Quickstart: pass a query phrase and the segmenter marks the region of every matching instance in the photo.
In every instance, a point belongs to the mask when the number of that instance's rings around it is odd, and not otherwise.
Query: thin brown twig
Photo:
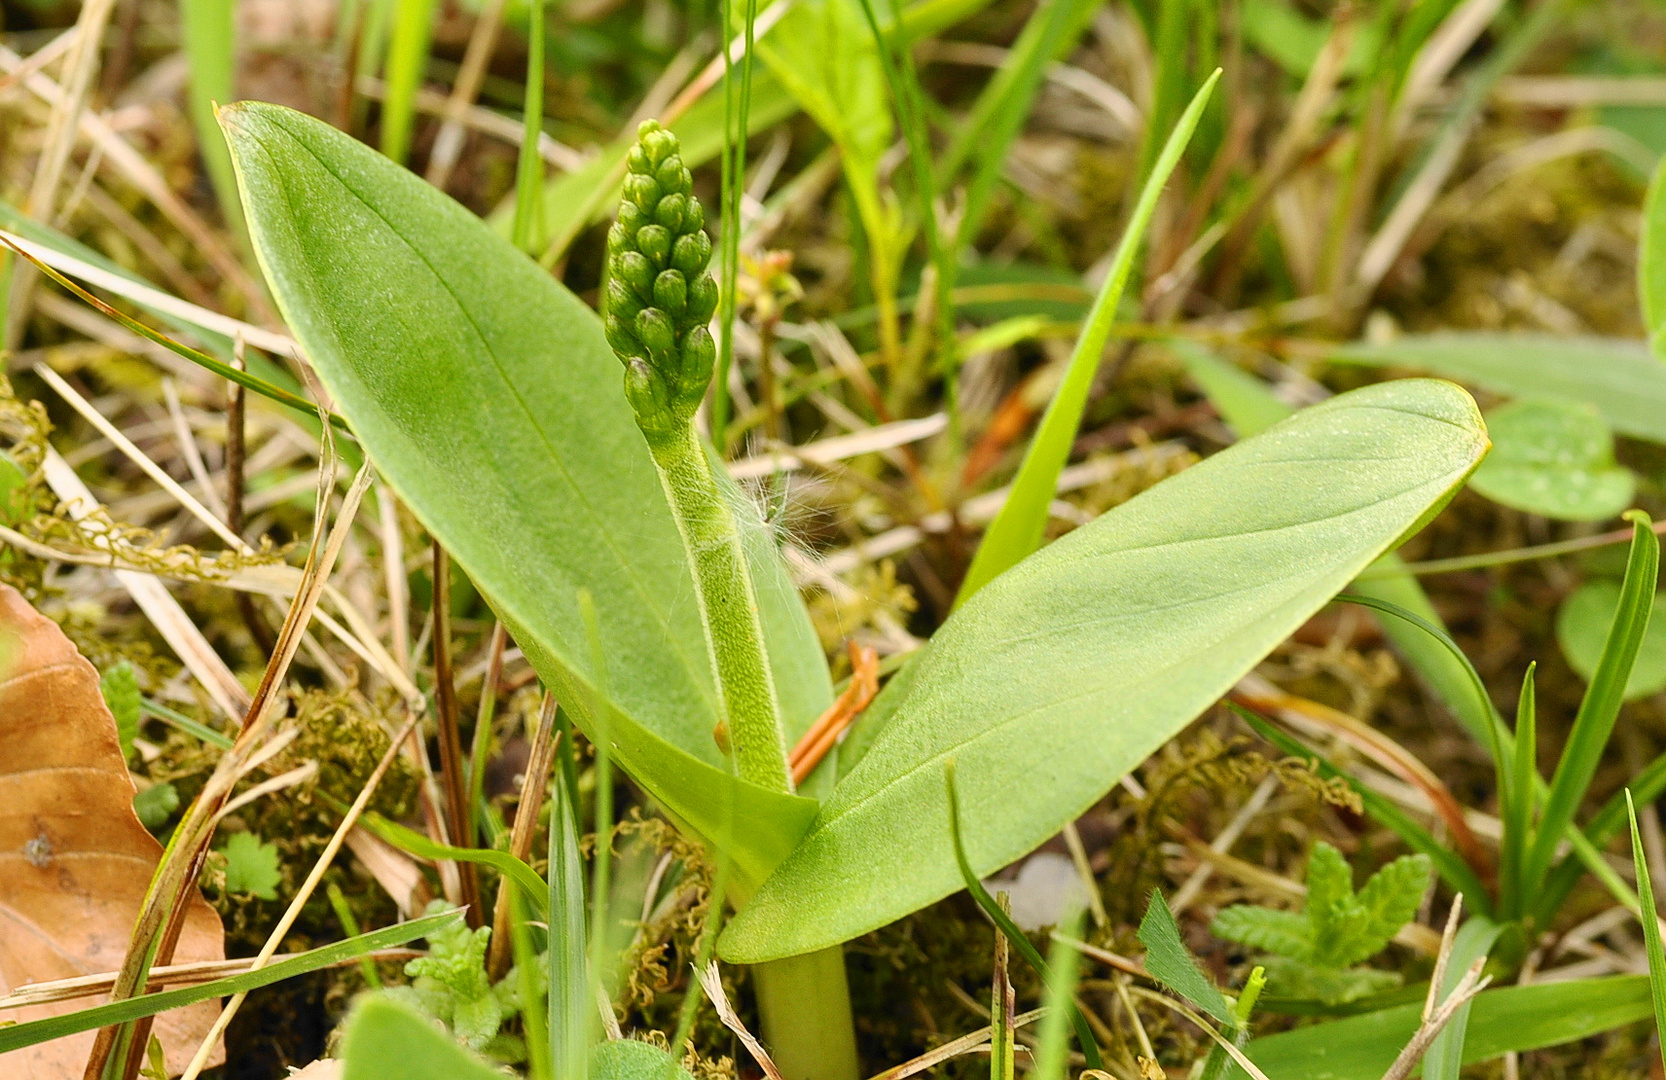
[[[546,692],[541,706],[539,724],[530,749],[511,833],[509,849],[511,856],[525,860],[530,856],[545,793],[547,779],[553,766],[559,735],[555,728],[557,704],[553,695]],[[493,929],[488,948],[487,969],[490,979],[499,979],[508,971],[512,960],[512,943],[509,931],[511,882],[504,880],[499,884],[493,915]]]
[[[433,632],[431,644],[435,683],[434,704],[437,722],[442,775],[446,793],[451,842],[460,847],[473,847],[472,815],[463,766],[451,648],[450,615],[450,558],[436,539],[433,543]],[[467,920],[472,929],[485,924],[481,909],[478,877],[474,863],[458,863],[459,904],[467,909]]]

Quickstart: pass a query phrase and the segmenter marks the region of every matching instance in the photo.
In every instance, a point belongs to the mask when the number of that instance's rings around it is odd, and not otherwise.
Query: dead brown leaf
[[[163,849],[132,813],[134,786],[121,755],[114,721],[101,696],[97,674],[53,622],[36,612],[12,587],[0,586],[0,903],[0,995],[26,983],[71,978],[120,968],[126,953],[130,931]],[[0,1055],[0,1075],[11,1080],[53,1080],[80,1075],[96,1033],[88,1032]],[[217,1009],[212,1001],[161,1015],[155,1025],[172,1071],[180,1071],[212,1025]],[[224,959],[223,928],[215,911],[194,891],[175,959],[180,963]],[[82,999],[13,1010],[6,1018],[20,1022],[73,1012],[90,1004]]]

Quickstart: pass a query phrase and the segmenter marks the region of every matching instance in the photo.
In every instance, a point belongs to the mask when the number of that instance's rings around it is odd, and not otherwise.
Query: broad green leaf
[[[1492,500],[1515,509],[1568,521],[1597,521],[1613,517],[1629,506],[1636,486],[1631,472],[1615,463],[1612,432],[1599,411],[1589,403],[1539,398],[1518,400],[1493,410],[1485,417],[1494,448],[1472,478],[1470,487]]]
[[[50,1040],[110,1025],[124,1023],[207,1000],[244,993],[294,977],[353,960],[377,950],[398,946],[461,922],[464,914],[458,909],[383,928],[281,960],[274,961],[260,969],[198,985],[147,994],[62,1015],[0,1027],[0,1054]]]
[[[721,952],[735,962],[753,962],[821,948],[882,925],[961,887],[947,830],[944,764],[958,761],[968,855],[980,874],[1008,864],[1049,838],[1212,702],[1376,557],[1437,513],[1479,460],[1487,445],[1475,405],[1458,387],[1432,380],[1399,380],[1340,395],[1209,458],[1057,541],[987,587],[946,622],[911,670],[908,691],[875,743],[823,806],[812,832],[728,927]]]
[[[1639,898],[1639,915],[1644,934],[1650,981],[1651,997],[1658,1036],[1666,1039],[1666,948],[1663,944],[1653,889],[1653,882],[1637,821],[1634,802],[1628,788],[1626,795],[1634,862]],[[1666,1065],[1666,1044],[1661,1045],[1662,1062]]]
[[[999,514],[985,532],[955,601],[957,607],[967,602],[981,588],[1035,551],[1042,543],[1045,525],[1060,473],[1068,459],[1086,405],[1088,394],[1118,311],[1121,298],[1162,190],[1185,150],[1219,77],[1218,70],[1204,83],[1170,135],[1140,191],[1139,198],[1113,256],[1112,263],[1072,353],[1064,378],[1045,412]]]
[[[1407,336],[1382,344],[1350,344],[1329,354],[1335,361],[1418,370],[1468,383],[1508,397],[1550,397],[1595,404],[1618,434],[1666,444],[1666,366],[1654,358],[1643,343],[1609,338],[1566,338],[1543,335],[1488,333],[1477,332]]]
[[[878,161],[892,142],[893,122],[877,45],[856,0],[795,0],[795,5],[772,31],[756,42],[757,54],[798,104],[839,146],[847,176],[876,190]]]
[[[1193,343],[1177,341],[1169,343],[1180,355],[1190,374],[1239,438],[1255,435],[1296,410],[1275,397],[1268,385]],[[1383,620],[1385,634],[1479,742],[1488,746],[1490,717],[1473,697],[1463,664],[1421,631],[1399,619]],[[1381,576],[1369,576],[1353,583],[1355,593],[1393,604],[1437,626],[1444,625],[1415,576],[1394,572],[1403,565],[1396,553],[1385,554],[1373,569],[1385,571]]]
[[[494,1066],[458,1044],[430,1020],[413,1009],[379,994],[366,997],[355,1009],[346,1026],[342,1044],[343,1080],[502,1080],[503,1075]]]
[[[1620,599],[1620,584],[1616,580],[1602,579],[1587,582],[1566,598],[1558,610],[1555,629],[1558,643],[1571,668],[1588,682],[1596,671],[1607,635]],[[1625,689],[1624,698],[1629,701],[1651,696],[1666,688],[1666,597],[1657,594],[1652,605],[1653,611]]]
[[[1145,967],[1158,982],[1223,1023],[1232,1023],[1233,1016],[1231,1009],[1217,987],[1205,976],[1183,943],[1174,917],[1160,891],[1154,890],[1138,931],[1139,940],[1146,948]]]
[[[1650,990],[1646,976],[1613,977],[1488,990],[1474,1000],[1463,1051],[1464,1063],[1489,1060],[1510,1051],[1526,1051],[1583,1039],[1651,1016]],[[1380,1080],[1418,1026],[1422,1007],[1419,1002],[1253,1040],[1245,1052],[1268,1076],[1298,1080]],[[1246,1073],[1234,1068],[1230,1080],[1246,1080]]]
[[[609,1041],[596,1046],[591,1055],[588,1080],[693,1080],[688,1072],[673,1062],[668,1052],[649,1043],[627,1038]]]
[[[594,595],[615,706],[608,729],[621,765],[675,816],[711,840],[730,822],[737,863],[755,878],[792,847],[814,809],[813,801],[769,793],[732,778],[711,733],[717,722],[712,677],[683,548],[646,448],[623,397],[621,372],[593,312],[457,203],[325,123],[277,106],[245,102],[222,110],[258,257],[286,319],[331,395],[388,481],[485,594],[548,685],[583,724],[595,699],[590,647],[577,599],[582,588]],[[815,680],[806,613],[767,543],[749,544],[770,656],[791,677],[777,680],[790,741],[832,700],[825,673]]]
[[[1638,258],[1638,294],[1646,327],[1656,358],[1666,359],[1666,158],[1662,158],[1649,185],[1643,207],[1642,233]]]

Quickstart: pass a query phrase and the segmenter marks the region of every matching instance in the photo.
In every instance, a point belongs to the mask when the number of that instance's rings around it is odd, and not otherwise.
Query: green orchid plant
[[[1475,403],[1452,383],[1408,378],[1340,395],[1213,456],[1040,550],[1041,529],[1017,522],[952,616],[885,686],[844,743],[795,781],[786,754],[835,700],[828,665],[776,542],[694,426],[712,375],[710,241],[674,136],[648,123],[630,154],[618,219],[610,232],[602,317],[445,194],[326,124],[272,104],[242,103],[220,110],[257,256],[280,309],[331,399],[391,488],[468,574],[576,723],[684,830],[728,865],[733,914],[716,946],[724,961],[753,965],[765,1038],[786,1080],[856,1080],[857,1067],[841,944],[961,889],[944,774],[957,770],[961,836],[970,866],[984,875],[1036,849],[1214,701],[1371,563],[1429,520],[1466,480],[1489,446]],[[1108,330],[1141,227],[1202,106],[1197,101],[1155,170],[1091,323]],[[1046,495],[1022,502],[1044,516],[1057,470],[1035,467]],[[1078,349],[1089,375],[1105,342],[1102,333]],[[1043,430],[1075,428],[1068,404]]]

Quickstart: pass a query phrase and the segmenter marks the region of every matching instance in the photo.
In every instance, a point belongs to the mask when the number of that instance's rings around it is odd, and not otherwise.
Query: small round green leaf
[[[1614,462],[1612,431],[1595,406],[1557,399],[1525,399],[1501,406],[1486,416],[1494,449],[1472,477],[1471,486],[1487,497],[1508,507],[1562,520],[1593,521],[1613,517],[1629,506],[1635,489],[1632,473]]]
[[[1596,670],[1620,596],[1620,583],[1612,580],[1597,580],[1585,584],[1564,600],[1556,619],[1557,640],[1570,666],[1588,681]],[[1636,700],[1666,690],[1666,598],[1656,595],[1651,616],[1624,694],[1625,700]]]

